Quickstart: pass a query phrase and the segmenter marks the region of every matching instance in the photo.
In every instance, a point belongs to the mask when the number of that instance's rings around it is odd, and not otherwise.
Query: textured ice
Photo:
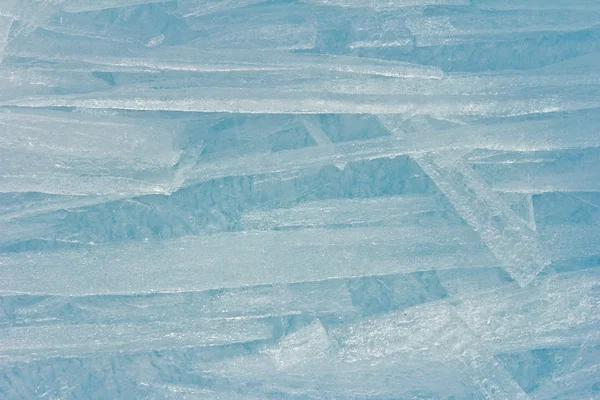
[[[0,399],[600,399],[600,1],[588,0],[0,0]]]

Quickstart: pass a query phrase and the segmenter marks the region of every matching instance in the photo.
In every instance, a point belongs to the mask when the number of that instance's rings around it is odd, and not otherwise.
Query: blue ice
[[[591,0],[1,0],[0,5],[0,399],[510,399],[600,399],[600,1]]]

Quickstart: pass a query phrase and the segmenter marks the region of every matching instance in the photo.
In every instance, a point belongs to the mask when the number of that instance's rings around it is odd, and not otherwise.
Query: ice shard
[[[184,17],[201,16],[230,10],[242,7],[249,6],[260,3],[264,0],[241,0],[237,1],[231,0],[182,0],[178,2],[178,7],[177,12]]]
[[[291,284],[252,286],[234,288],[223,290],[195,291],[190,292],[119,295],[76,296],[72,297],[36,296],[4,296],[0,300],[5,311],[4,317],[0,319],[0,325],[15,324],[22,326],[39,326],[51,321],[71,324],[76,323],[84,323],[97,325],[123,323],[130,321],[145,323],[156,321],[173,321],[179,319],[201,318],[210,319],[251,319],[275,317],[318,316],[342,315],[348,317],[359,315],[361,307],[353,303],[348,285],[349,281],[342,279],[329,280]],[[334,300],[328,297],[335,292]]]
[[[329,200],[301,205],[293,208],[264,211],[252,211],[245,214],[242,218],[242,226],[247,229],[251,228],[256,229],[275,228],[280,229],[298,227],[338,226],[380,224],[393,224],[395,219],[400,223],[408,220],[401,217],[408,217],[415,214],[431,212],[437,209],[434,197],[425,196],[408,196],[404,197],[394,197],[363,200]]]
[[[556,9],[571,9],[583,11],[596,9],[597,3],[590,0],[580,0],[574,1],[554,0],[550,1],[532,0],[525,2],[514,0],[510,0],[506,1],[502,0],[476,0],[475,2],[476,6],[482,9],[499,10],[533,10]]]
[[[438,228],[422,228],[417,225],[412,227],[391,227],[383,231],[375,228],[317,229],[306,231],[254,231],[199,237],[190,237],[159,243],[147,242],[113,246],[92,246],[84,249],[29,253],[26,257],[9,253],[0,256],[0,262],[8,278],[0,284],[0,292],[6,294],[88,295],[105,293],[124,294],[216,289],[249,285],[310,281],[341,277],[347,277],[461,267],[491,266],[497,263],[481,243],[465,240],[473,235],[467,230],[450,226],[445,231]],[[51,271],[55,279],[49,282],[44,279],[42,271]],[[229,249],[232,243],[237,243],[238,251],[232,254]],[[280,268],[280,262],[287,263],[287,268]]]
[[[416,158],[419,164],[448,198],[460,215],[481,235],[482,239],[495,255],[505,266],[507,270],[519,283],[526,285],[544,268],[550,264],[550,260],[538,243],[535,233],[515,215],[513,211],[495,194],[477,173],[461,161],[450,162],[448,166],[443,165],[444,159],[440,162],[436,155],[424,155]]]
[[[12,25],[12,21],[13,21],[11,17],[5,16],[0,15],[0,62],[2,61],[4,54],[5,47],[6,47],[8,42],[10,30]]]
[[[39,357],[60,356],[77,356],[92,352],[125,350],[133,352],[143,350],[184,346],[211,346],[239,342],[247,342],[269,338],[272,330],[266,321],[202,319],[198,320],[191,319],[186,321],[158,322],[139,324],[126,323],[122,324],[90,325],[84,324],[0,328],[2,332],[0,360],[30,359]]]
[[[174,140],[178,131],[177,125],[169,122],[147,121],[137,119],[101,118],[82,114],[43,112],[35,113],[5,112],[0,114],[0,126],[13,134],[0,138],[0,163],[2,167],[0,192],[39,192],[63,195],[107,195],[171,192],[169,170],[178,162],[180,152],[175,146]]]
[[[86,12],[118,7],[126,7],[134,5],[158,3],[165,2],[165,0],[102,0],[98,1],[92,0],[64,0],[62,3],[62,10],[72,13]]]
[[[380,2],[373,0],[369,1],[343,0],[301,0],[308,3],[310,3],[331,6],[345,7],[368,8],[373,8],[378,10],[393,9],[403,7],[426,6],[430,6],[434,5],[439,6],[470,5],[467,0],[395,0],[384,2]]]
[[[0,148],[17,151],[22,150],[32,153],[41,153],[106,160],[115,159],[125,167],[148,168],[174,165],[179,157],[179,152],[173,148],[175,134],[177,133],[177,124],[172,122],[126,118],[118,118],[110,115],[103,118],[97,115],[89,115],[78,113],[50,112],[31,112],[14,111],[0,113],[0,126],[11,134],[0,137]]]
[[[515,13],[490,13],[475,20],[468,14],[461,14],[450,16],[415,17],[408,20],[407,24],[412,34],[416,36],[416,41],[419,46],[428,46],[444,44],[450,42],[458,42],[481,41],[493,36],[504,37],[508,34],[525,34],[533,32],[542,32],[550,30],[563,31],[587,29],[596,25],[598,20],[597,12],[591,10],[584,15],[579,11],[568,12],[564,10],[534,10]]]

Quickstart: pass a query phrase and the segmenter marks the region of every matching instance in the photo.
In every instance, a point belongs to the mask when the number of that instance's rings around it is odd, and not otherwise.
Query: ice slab
[[[7,201],[18,198],[31,203],[31,207],[7,207],[7,214],[3,219],[5,232],[14,232],[4,237],[11,251],[37,250],[41,246],[46,249],[76,240],[79,244],[174,238],[189,235],[210,234],[240,230],[240,220],[245,212],[292,206],[301,202],[340,198],[366,198],[388,196],[409,196],[427,193],[429,183],[423,173],[406,156],[351,164],[342,171],[329,167],[319,170],[306,171],[292,179],[286,180],[277,175],[250,177],[231,177],[209,181],[181,188],[171,194],[158,194],[128,197],[126,193],[121,196],[78,196],[50,196],[46,194],[6,194],[0,197]],[[437,213],[413,214],[409,212],[397,220],[406,222],[434,224]],[[384,219],[385,211],[374,208],[372,221]],[[372,171],[378,171],[379,179],[375,181],[364,180]],[[352,183],[359,179],[365,183],[357,190]],[[151,209],[153,218],[146,218]],[[2,251],[10,250],[3,246]]]
[[[354,305],[345,280],[330,280],[298,284],[255,286],[225,290],[125,296],[104,295],[79,297],[22,297],[8,296],[0,299],[6,315],[0,319],[0,325],[37,326],[48,324],[69,324],[82,323],[99,325],[131,322],[146,323],[157,321],[167,322],[171,321],[197,318],[214,319],[251,319],[272,317],[317,316],[325,316],[336,315],[350,317],[358,315],[361,309]],[[335,293],[335,298],[328,298]]]
[[[418,355],[405,352],[402,356],[404,362],[400,364],[393,358],[392,353],[388,354],[373,341],[379,339],[393,347],[394,326],[375,327],[371,330],[361,330],[366,335],[361,338],[360,333],[355,334],[356,326],[350,327],[348,332],[343,333],[337,328],[328,333],[319,320],[315,320],[310,325],[303,327],[281,339],[277,345],[264,349],[266,356],[248,359],[238,359],[220,369],[221,374],[236,375],[246,379],[254,380],[265,379],[265,372],[259,368],[251,370],[248,365],[266,365],[271,363],[281,372],[274,377],[284,387],[293,385],[323,373],[326,388],[333,383],[342,383],[348,390],[348,374],[355,373],[366,360],[349,357],[346,351],[356,345],[362,346],[366,357],[370,358],[372,368],[383,369],[377,373],[387,377],[388,373],[382,363],[372,362],[380,357],[384,358],[389,366],[402,369],[417,359]],[[527,395],[502,366],[487,354],[478,355],[478,348],[469,348],[461,344],[468,340],[473,340],[474,336],[467,326],[460,322],[442,321],[439,316],[436,320],[446,332],[440,334],[439,341],[453,341],[455,354],[442,357],[447,364],[459,365],[471,375],[466,380],[473,380],[478,392],[491,398],[507,398],[528,399]],[[407,392],[411,392],[422,385],[419,379],[401,383]],[[436,362],[436,357],[420,356],[423,362]],[[405,371],[413,380],[420,374],[413,372]],[[309,387],[305,382],[302,387],[305,391]],[[330,366],[329,372],[324,371],[326,365]],[[352,339],[344,337],[347,333]],[[364,389],[355,388],[359,392]],[[461,343],[454,343],[458,339]],[[447,310],[450,315],[452,311]]]
[[[543,239],[546,250],[554,259],[561,260],[572,258],[577,258],[594,257],[598,255],[598,247],[600,243],[600,230],[596,224],[589,226],[584,225],[576,226],[565,224],[552,224],[539,229],[540,234]]]
[[[266,352],[277,366],[278,369],[288,369],[296,367],[300,363],[312,363],[317,362],[321,359],[326,359],[331,351],[329,338],[325,329],[319,320],[314,320],[312,324],[288,335],[281,340],[278,346],[267,350]]]
[[[129,173],[124,174],[115,167],[100,163],[94,164],[85,159],[79,158],[50,157],[46,155],[37,156],[24,152],[1,150],[0,155],[0,164],[3,170],[0,180],[0,192],[10,193],[21,192],[39,192],[51,194],[80,196],[84,195],[122,197],[131,197],[147,194],[160,193],[167,194],[178,188],[178,184],[168,176],[168,170],[155,173],[151,171],[144,173],[142,169],[140,176],[133,176]],[[72,173],[73,169],[79,169],[79,173]],[[30,168],[23,170],[23,165]]]
[[[415,214],[431,212],[437,209],[435,199],[429,196],[401,196],[372,199],[339,199],[311,202],[292,208],[263,211],[251,211],[243,215],[241,222],[243,229],[283,229],[287,228],[337,226],[380,224],[390,225],[397,221],[401,223],[406,221],[405,217]]]
[[[544,268],[550,264],[550,260],[538,243],[535,233],[515,215],[511,208],[507,206],[477,173],[469,166],[459,160],[447,166],[442,165],[436,154],[416,157],[417,162],[434,182],[441,192],[445,194],[461,217],[480,234],[483,241],[503,264],[512,277],[522,285],[526,285]]]
[[[30,253],[25,257],[19,254],[5,254],[0,257],[0,267],[7,278],[0,283],[0,293],[75,295],[144,293],[215,289],[250,285],[312,281],[340,277],[347,277],[461,267],[493,266],[497,263],[488,251],[475,241],[465,239],[472,236],[468,228],[451,226],[444,232],[438,228],[425,228],[416,226],[404,228],[356,228],[337,230],[314,229],[306,231],[253,231],[194,238],[190,237],[164,242],[133,243],[125,246],[94,246],[85,250]],[[44,277],[48,270],[56,278],[50,281]],[[234,244],[238,250],[232,254],[230,245]]]
[[[106,90],[110,84],[89,74],[89,69],[85,72],[72,70],[68,71],[57,71],[49,72],[43,68],[19,66],[3,64],[0,67],[0,99],[5,99],[21,98],[38,95],[51,95],[63,93],[66,90],[78,93],[86,93]]]
[[[384,114],[402,114],[416,112],[422,114],[445,115],[475,115],[508,116],[591,109],[600,107],[600,100],[596,97],[576,97],[566,96],[554,99],[515,99],[498,97],[474,96],[467,98],[452,96],[433,98],[417,95],[364,95],[360,97],[325,93],[306,93],[284,92],[258,88],[246,89],[212,88],[209,92],[200,93],[196,90],[186,89],[160,89],[132,88],[116,90],[108,94],[103,93],[75,96],[56,96],[52,98],[39,97],[25,100],[7,101],[0,104],[7,106],[34,107],[73,107],[151,111],[159,110],[166,111],[247,113],[313,114],[328,113],[353,114],[361,113]]]
[[[215,49],[213,48],[225,49],[229,48],[234,49],[240,48],[263,50],[269,49],[274,50],[282,50],[295,51],[310,50],[314,48],[317,35],[316,27],[308,25],[288,24],[277,24],[269,25],[263,24],[257,25],[255,24],[239,25],[234,26],[230,25],[226,26],[214,25],[209,25],[202,28],[204,29],[196,28],[196,34],[200,37],[189,43],[190,45],[201,49]]]
[[[562,10],[538,10],[501,13],[491,13],[480,15],[478,19],[466,13],[449,16],[411,17],[407,20],[407,25],[411,32],[416,38],[417,46],[428,46],[441,45],[454,42],[459,43],[463,42],[484,41],[495,36],[502,38],[508,35],[521,34],[532,32],[561,31],[573,31],[586,29],[595,26],[598,20],[598,11],[590,10],[584,14],[580,11],[569,11]]]
[[[129,167],[140,169],[175,165],[181,152],[174,148],[174,141],[178,128],[177,124],[166,120],[161,121],[127,118],[112,116],[88,115],[77,113],[44,111],[36,112],[15,110],[10,112],[0,112],[0,128],[12,134],[0,136],[0,148],[31,153],[64,155],[76,158],[115,160],[122,168]]]
[[[489,343],[495,353],[517,351],[527,348],[553,347],[559,343],[575,345],[589,341],[596,343],[598,339],[598,319],[594,316],[600,303],[597,295],[598,275],[597,271],[583,271],[563,274],[539,282],[529,291],[521,289],[510,289],[491,292],[477,299],[468,300],[457,306],[457,312],[483,342]],[[488,301],[495,305],[483,310],[480,305]],[[497,301],[507,296],[516,303]],[[507,307],[512,309],[511,316],[506,315]],[[591,316],[582,319],[578,315]],[[484,319],[486,324],[480,324]]]
[[[466,396],[475,392],[465,383],[470,380],[460,371],[453,368],[452,373],[444,372],[436,361],[428,360],[421,360],[422,365],[427,365],[429,370],[440,372],[427,378],[417,366],[419,362],[411,356],[405,356],[401,363],[399,359],[387,358],[387,363],[345,362],[336,355],[336,345],[320,320],[314,320],[308,324],[287,334],[275,344],[266,346],[259,355],[236,357],[229,361],[204,367],[220,376],[234,377],[240,384],[262,386],[267,393],[275,390],[286,394],[291,392],[311,397],[341,393],[347,396],[391,395],[399,391],[412,394],[426,394],[434,397],[449,393]],[[435,385],[427,385],[425,381],[435,379]],[[369,374],[364,371],[365,366],[369,366]],[[392,385],[383,385],[387,381],[392,381]],[[297,352],[300,348],[305,351]]]
[[[0,15],[0,63],[2,62],[4,55],[4,50],[7,45],[10,31],[12,24],[13,19],[8,16],[4,16]]]
[[[0,128],[12,132],[0,138],[0,163],[3,171],[0,180],[0,192],[41,192],[66,195],[112,195],[156,193],[168,193],[178,186],[169,171],[178,161],[181,154],[175,143],[176,134],[181,130],[176,123],[166,121],[120,118],[109,115],[103,118],[99,116],[64,112],[52,112],[39,110],[41,112],[0,112]]]
[[[41,60],[78,62],[91,64],[98,70],[128,67],[133,71],[163,71],[167,70],[182,71],[210,71],[283,70],[287,69],[296,70],[311,69],[397,77],[439,79],[444,75],[440,69],[424,65],[417,65],[405,62],[391,61],[372,58],[322,54],[294,53],[278,50],[272,45],[260,51],[245,50],[246,46],[229,50],[214,48],[205,49],[200,46],[201,38],[197,45],[160,47],[150,49],[137,47],[127,43],[115,43],[89,38],[76,38],[65,35],[52,35],[34,33],[36,41],[27,41],[10,48],[9,55],[16,57],[33,57]]]
[[[265,0],[189,0],[179,0],[177,12],[184,17],[202,16],[231,10],[241,7],[251,6],[250,5],[262,3]]]
[[[575,1],[555,0],[550,1],[536,0],[524,2],[516,0],[476,0],[475,4],[478,8],[494,10],[533,10],[556,9],[571,9],[583,11],[592,10],[596,10],[598,4],[592,0],[579,0]]]
[[[98,1],[94,0],[64,0],[61,5],[62,10],[72,13],[95,11],[111,8],[123,7],[127,7],[135,5],[159,3],[163,3],[167,1],[165,0],[102,0]]]
[[[135,324],[129,323],[109,325],[92,325],[82,324],[0,328],[2,332],[0,357],[2,361],[54,356],[76,356],[103,351],[126,351],[130,352],[178,347],[211,346],[268,339],[272,334],[272,327],[268,322],[259,320],[188,319],[184,321],[158,322]]]
[[[597,272],[566,274],[545,280],[531,288],[523,288],[511,285],[490,291],[474,292],[464,298],[455,306],[449,306],[447,300],[423,304],[401,312],[370,318],[351,327],[343,327],[329,333],[340,350],[340,357],[350,362],[388,357],[393,354],[410,354],[415,352],[424,357],[443,358],[463,356],[470,360],[474,354],[487,355],[549,346],[581,344],[586,341],[597,341],[599,337],[597,332],[598,318],[580,319],[576,315],[592,315],[600,304],[596,296]],[[513,309],[516,317],[505,313],[509,309]],[[526,329],[522,326],[524,320],[528,321]]]
[[[597,185],[600,155],[595,148],[573,149],[554,152],[492,153],[482,159],[475,155],[472,161],[472,165],[495,191],[519,193],[572,192],[596,192],[600,189]]]
[[[0,315],[0,326],[18,326],[85,323],[90,324],[111,324],[128,322],[171,321],[178,319],[201,318],[241,319],[270,318],[282,321],[309,318],[338,319],[355,320],[361,316],[379,314],[393,310],[403,310],[426,302],[438,300],[446,296],[446,287],[452,288],[454,277],[471,275],[459,269],[445,271],[443,282],[437,278],[438,272],[429,271],[403,274],[382,275],[287,284],[251,286],[220,290],[168,293],[117,295],[77,296],[66,297],[56,296],[0,296],[3,311]],[[476,273],[479,278],[488,278],[488,288],[500,286],[507,281],[494,281],[493,276],[499,273],[492,268],[479,268]]]
[[[470,4],[468,0],[394,0],[383,2],[375,0],[362,1],[352,0],[302,0],[303,2],[328,6],[366,8],[372,8],[378,10],[387,10],[405,7],[428,6],[443,6],[466,5]]]
[[[465,151],[481,148],[520,151],[596,147],[600,146],[594,117],[590,116],[582,120],[575,117],[563,119],[505,124],[472,126],[445,130],[442,135],[432,130],[418,135],[405,135],[399,128],[398,120],[392,116],[379,116],[379,118],[394,135],[376,138],[368,141],[354,141],[343,143],[335,143],[277,153],[259,152],[241,157],[234,153],[226,157],[212,157],[209,162],[199,162],[189,173],[189,183],[229,176],[241,176],[300,171],[333,164],[398,156],[402,154],[418,155],[428,151],[436,151],[454,149]],[[565,132],[576,132],[567,138]]]

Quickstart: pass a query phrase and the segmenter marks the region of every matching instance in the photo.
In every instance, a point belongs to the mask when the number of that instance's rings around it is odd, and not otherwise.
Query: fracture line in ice
[[[487,185],[473,169],[461,161],[456,162],[447,167],[441,167],[438,163],[436,154],[413,157],[436,185],[441,192],[447,197],[461,217],[480,235],[482,240],[491,250],[513,278],[523,286],[527,285],[543,268],[550,264],[548,257],[542,250],[538,244],[536,235]]]

